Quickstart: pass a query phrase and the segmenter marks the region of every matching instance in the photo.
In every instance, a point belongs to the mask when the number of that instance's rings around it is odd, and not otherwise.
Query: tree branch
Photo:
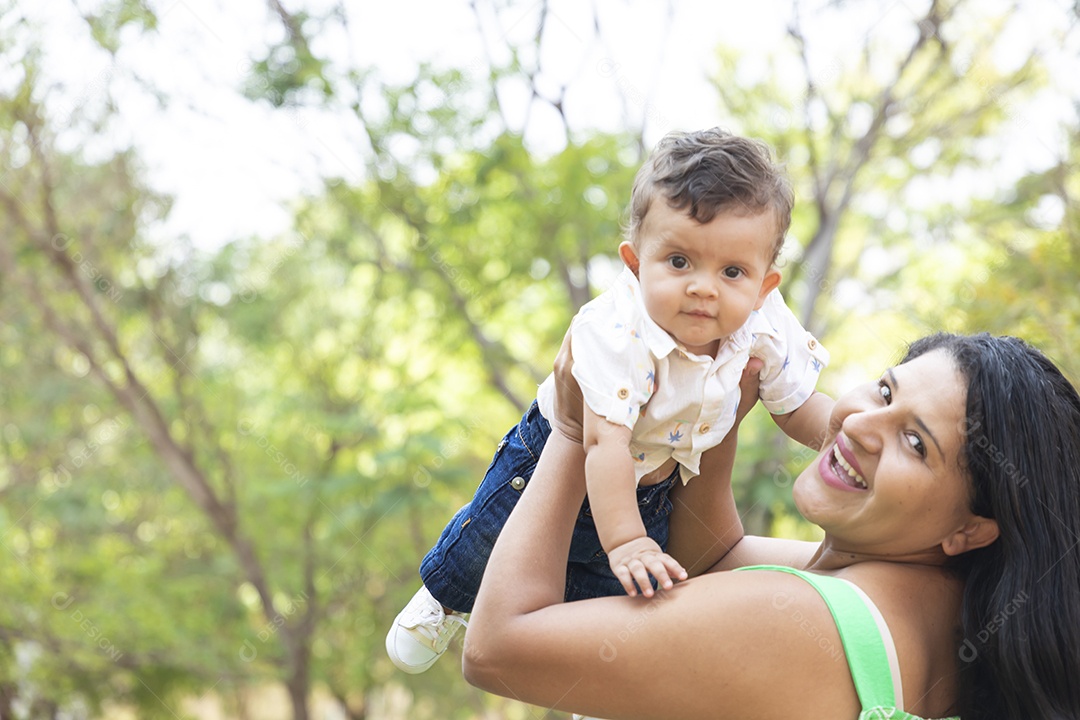
[[[936,36],[942,19],[939,9],[939,0],[933,0],[924,18],[917,23],[920,33],[897,68],[893,80],[882,89],[875,104],[874,116],[869,127],[856,142],[848,160],[835,177],[830,177],[820,189],[815,201],[819,209],[819,226],[806,247],[800,273],[808,276],[805,295],[801,303],[800,319],[804,326],[813,331],[814,310],[831,264],[832,247],[841,220],[853,197],[856,179],[868,160],[895,102],[894,93],[918,52],[924,47],[930,38]],[[833,204],[829,202],[834,180],[843,183],[838,198]]]
[[[267,0],[269,8],[281,21],[289,38],[289,42],[297,52],[297,55],[312,57],[311,51],[299,21],[285,9],[279,0]]]
[[[493,386],[516,408],[525,408],[524,401],[511,388],[503,370],[496,361],[496,357],[512,357],[503,345],[488,338],[469,313],[466,299],[461,293],[441,263],[431,263],[431,269],[440,277],[450,294],[451,301],[461,318],[465,321],[467,329],[479,348]],[[396,211],[384,207],[387,211],[401,219],[422,237],[426,237],[424,226],[413,218],[403,208]],[[385,247],[385,242],[374,228],[361,218],[357,219],[381,246]],[[415,274],[415,267],[409,266],[403,269],[411,274]]]
[[[234,506],[222,503],[213,491],[191,453],[175,440],[165,419],[147,387],[141,382],[121,348],[115,329],[105,318],[101,307],[85,279],[69,255],[50,241],[45,240],[22,211],[16,198],[6,191],[0,191],[0,199],[29,239],[40,246],[90,313],[92,328],[79,328],[78,332],[61,322],[53,308],[32,278],[24,278],[22,283],[33,303],[42,313],[46,323],[59,337],[86,357],[92,373],[134,417],[172,477],[204,513],[233,550],[248,582],[256,589],[267,617],[281,628],[282,636],[291,658],[296,662],[304,642],[276,609],[262,564],[249,540],[240,531]],[[55,238],[59,235],[59,223],[52,201],[53,188],[47,160],[35,136],[36,124],[31,120],[25,119],[35,142],[34,155],[40,166],[45,235]],[[96,334],[122,368],[125,383],[119,384],[111,379],[98,355],[86,340],[92,332]],[[5,256],[2,265],[14,266],[13,258]],[[5,244],[0,246],[6,255],[9,251]]]

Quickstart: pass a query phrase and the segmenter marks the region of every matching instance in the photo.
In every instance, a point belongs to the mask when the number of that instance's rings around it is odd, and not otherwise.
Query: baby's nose
[[[688,288],[688,292],[693,295],[703,297],[715,297],[717,293],[717,289],[714,281],[702,279],[693,279]]]

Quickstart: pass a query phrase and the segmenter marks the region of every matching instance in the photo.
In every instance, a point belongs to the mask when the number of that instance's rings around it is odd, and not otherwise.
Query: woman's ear
[[[619,254],[625,265],[633,272],[635,276],[638,276],[640,262],[635,247],[628,241],[623,241],[619,247]]]
[[[947,556],[954,556],[989,545],[999,537],[999,528],[996,520],[974,515],[964,526],[946,538],[942,543],[942,549]]]

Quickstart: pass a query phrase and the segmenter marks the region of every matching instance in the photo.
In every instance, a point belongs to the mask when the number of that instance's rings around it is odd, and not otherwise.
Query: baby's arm
[[[789,413],[782,415],[772,414],[773,419],[776,423],[788,436],[806,446],[816,450],[820,450],[828,433],[829,420],[836,402],[832,398],[820,392],[814,392],[800,407]]]
[[[653,596],[649,574],[656,578],[661,587],[668,589],[673,586],[673,578],[681,580],[688,576],[679,563],[664,552],[655,541],[648,537],[637,506],[635,473],[629,449],[631,429],[612,423],[584,406],[584,447],[586,455],[585,469],[588,498],[601,544],[608,555],[611,569],[630,597],[636,595],[635,580],[645,596]]]

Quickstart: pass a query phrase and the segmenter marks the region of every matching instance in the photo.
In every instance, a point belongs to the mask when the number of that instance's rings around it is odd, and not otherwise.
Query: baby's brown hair
[[[690,133],[671,133],[663,138],[652,155],[638,172],[633,186],[629,219],[626,229],[626,238],[636,245],[637,236],[654,199],[662,196],[671,208],[684,211],[698,223],[706,224],[722,211],[752,216],[766,210],[773,210],[777,235],[771,259],[775,263],[790,225],[794,198],[792,187],[781,165],[774,162],[769,147],[763,142],[737,136],[718,127]]]

